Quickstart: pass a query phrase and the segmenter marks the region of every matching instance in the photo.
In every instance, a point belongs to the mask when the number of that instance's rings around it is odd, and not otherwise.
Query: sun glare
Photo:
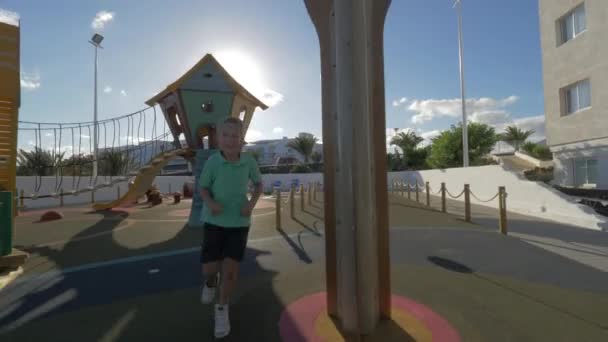
[[[237,50],[224,50],[213,53],[214,56],[218,61],[227,71],[235,79],[242,85],[256,96],[262,96],[267,88],[265,84],[261,70],[259,66],[253,58],[247,54]]]

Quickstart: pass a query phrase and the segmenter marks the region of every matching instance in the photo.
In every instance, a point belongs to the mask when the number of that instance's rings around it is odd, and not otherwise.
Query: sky
[[[19,17],[21,32],[21,77],[22,99],[20,120],[40,122],[70,122],[91,121],[93,116],[93,93],[94,47],[87,42],[96,31],[106,37],[99,52],[99,119],[111,118],[146,108],[144,102],[180,76],[207,53],[213,53],[230,74],[271,107],[265,111],[257,109],[247,134],[247,141],[295,136],[300,132],[309,132],[321,138],[321,92],[319,48],[317,36],[302,0],[181,0],[177,1],[73,0],[0,0],[0,20],[9,21]],[[537,0],[463,0],[463,18],[465,89],[469,120],[490,124],[500,131],[507,125],[515,124],[524,129],[535,129],[533,140],[544,139],[544,104]],[[452,6],[454,0],[393,0],[385,26],[385,68],[387,140],[397,131],[413,130],[428,140],[461,120],[458,53],[457,12]]]

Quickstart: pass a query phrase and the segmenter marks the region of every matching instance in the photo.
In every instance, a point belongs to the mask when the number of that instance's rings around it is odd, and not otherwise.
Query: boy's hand
[[[241,209],[241,216],[243,216],[247,217],[251,216],[252,210],[253,210],[252,206],[248,201]]]
[[[223,209],[223,206],[220,204],[214,201],[210,201],[208,204],[209,207],[213,216],[216,216],[222,213]]]

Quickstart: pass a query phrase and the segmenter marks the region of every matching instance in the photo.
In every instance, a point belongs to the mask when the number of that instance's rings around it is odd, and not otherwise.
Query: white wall
[[[524,160],[536,166],[537,167],[543,168],[547,168],[553,166],[553,161],[545,161],[537,159],[524,153],[519,152],[515,152],[514,155],[519,158]]]
[[[577,204],[574,198],[560,192],[543,183],[527,181],[515,173],[510,172],[497,165],[439,170],[430,170],[415,172],[389,172],[388,177],[388,185],[397,180],[408,181],[412,184],[430,182],[431,190],[435,192],[439,190],[441,182],[445,182],[448,190],[455,195],[462,191],[464,184],[470,184],[471,191],[478,197],[483,200],[493,197],[497,192],[499,186],[505,186],[507,194],[507,207],[509,211],[558,221],[582,227],[599,230],[602,226],[608,228],[608,218],[596,214],[594,210],[587,206]],[[281,181],[281,191],[288,191],[293,180],[297,179],[301,185],[311,182],[323,182],[322,173],[311,173],[307,174],[266,174],[262,175],[265,191],[272,191],[274,181]],[[181,191],[184,183],[193,181],[192,177],[184,176],[156,177],[155,182],[162,192]],[[34,177],[17,177],[18,188],[26,190],[26,196],[33,192]],[[116,198],[116,187],[95,192],[97,201],[108,201]],[[27,200],[25,204],[29,207],[58,206],[59,199],[45,199],[35,201]],[[55,177],[44,177],[40,194],[46,194],[54,191]],[[90,194],[86,193],[75,197],[65,197],[65,204],[90,203]],[[481,203],[471,196],[472,203],[498,208],[498,200],[487,203]],[[64,191],[71,191],[71,177],[64,177]],[[82,178],[81,183],[81,188],[85,188],[88,184],[88,179]],[[126,189],[126,183],[120,184],[122,194]]]
[[[158,186],[160,191],[164,193],[169,192],[182,191],[184,183],[193,181],[193,177],[185,176],[163,176],[155,178],[154,183]],[[105,187],[95,191],[95,200],[99,202],[111,201],[117,199],[119,187],[122,195],[127,191],[127,183],[123,182],[110,187]],[[35,193],[36,177],[29,177],[17,176],[17,188],[19,191],[24,190],[26,196],[30,196]],[[35,208],[54,207],[58,206],[60,202],[59,198],[44,198],[46,199],[26,200],[24,203],[27,208]],[[91,203],[91,192],[85,192],[75,196],[73,195],[64,195],[64,205],[83,204]],[[56,193],[56,180],[54,176],[49,177],[42,177],[42,182],[37,195],[46,195]],[[64,193],[69,193],[77,187],[72,185],[78,183],[78,177],[63,177],[63,181],[62,186]],[[78,189],[85,190],[92,184],[89,177],[82,177]],[[110,181],[110,177],[99,177],[97,183],[100,185]],[[57,182],[58,187],[60,181]]]
[[[507,171],[498,165],[440,170],[429,170],[417,172],[399,172],[389,173],[389,186],[393,180],[410,181],[413,185],[416,180],[421,184],[428,181],[433,191],[438,191],[442,182],[446,182],[446,187],[455,196],[462,191],[464,184],[470,184],[471,191],[478,197],[483,200],[489,199],[497,193],[499,186],[505,186],[507,194],[507,207],[509,211],[557,221],[586,228],[598,230],[608,227],[608,218],[597,214],[593,209],[587,206],[578,204],[573,197],[564,194],[543,183],[528,181],[515,173]],[[471,196],[471,202],[498,208],[498,200],[487,203],[481,203]],[[464,196],[459,199],[464,201]]]

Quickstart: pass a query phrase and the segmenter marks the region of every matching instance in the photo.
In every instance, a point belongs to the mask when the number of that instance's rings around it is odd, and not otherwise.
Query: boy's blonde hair
[[[221,133],[224,127],[230,125],[234,125],[238,127],[241,137],[243,137],[243,123],[239,118],[233,117],[229,117],[219,122],[217,131],[219,132],[217,133]]]

